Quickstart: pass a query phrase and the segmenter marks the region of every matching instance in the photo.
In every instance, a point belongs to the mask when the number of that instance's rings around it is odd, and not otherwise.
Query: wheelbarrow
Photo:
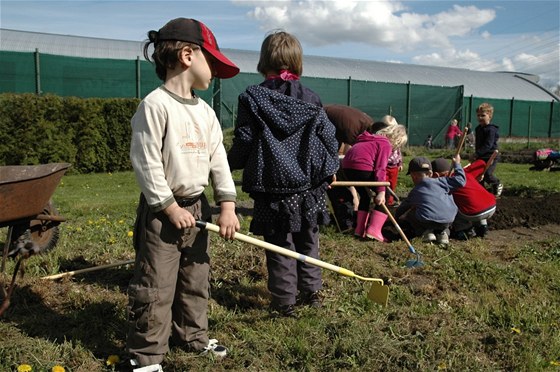
[[[34,254],[45,252],[55,247],[58,240],[59,232],[58,227],[60,223],[66,221],[64,217],[60,216],[53,203],[51,198],[62,177],[71,165],[67,163],[53,163],[29,166],[0,166],[0,228],[8,227],[6,238],[3,249],[2,262],[0,272],[4,273],[7,258],[18,258],[14,271],[11,283],[7,292],[1,287],[3,302],[0,309],[0,317],[9,305],[9,301],[15,282],[16,275],[23,260]]]

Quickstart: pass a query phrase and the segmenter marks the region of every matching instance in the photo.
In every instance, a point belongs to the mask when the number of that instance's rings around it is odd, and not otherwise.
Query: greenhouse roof
[[[545,101],[560,100],[559,98],[538,84],[539,76],[517,72],[485,72],[465,69],[396,63],[304,55],[304,76],[314,77],[397,83],[406,83],[437,86],[464,86],[464,95],[482,98],[507,99],[534,101]],[[0,29],[0,51],[33,52],[37,50],[41,53],[48,54],[88,58],[119,59],[134,60],[138,58],[143,59],[142,42],[107,39]],[[242,73],[257,73],[256,68],[260,52],[234,49],[222,49],[223,53],[240,67]]]

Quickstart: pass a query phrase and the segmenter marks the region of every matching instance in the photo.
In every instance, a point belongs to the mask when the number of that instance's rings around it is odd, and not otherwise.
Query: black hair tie
[[[152,30],[148,32],[148,37],[150,41],[150,42],[157,43],[157,42],[159,38],[159,32],[154,30]]]

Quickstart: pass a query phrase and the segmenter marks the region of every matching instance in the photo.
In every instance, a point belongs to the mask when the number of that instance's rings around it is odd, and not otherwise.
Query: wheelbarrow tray
[[[10,224],[8,222],[31,218],[42,213],[49,201],[64,174],[71,164],[67,163],[52,163],[48,164],[27,166],[0,166],[0,226],[5,226]]]

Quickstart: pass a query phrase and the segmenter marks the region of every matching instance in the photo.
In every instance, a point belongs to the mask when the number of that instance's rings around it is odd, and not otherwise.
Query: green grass
[[[267,275],[263,250],[238,241],[227,242],[212,234],[212,300],[210,304],[210,334],[229,347],[230,355],[221,361],[172,348],[163,366],[166,371],[214,371],[227,370],[276,371],[387,371],[420,370],[526,371],[557,370],[560,357],[560,244],[558,240],[498,242],[491,246],[484,240],[456,242],[448,249],[414,243],[427,265],[414,271],[403,266],[411,257],[402,241],[388,244],[356,241],[353,237],[337,233],[333,227],[325,227],[321,233],[321,259],[349,269],[360,275],[391,278],[389,305],[384,308],[366,299],[371,284],[323,270],[325,303],[319,311],[302,308],[297,319],[272,319],[268,314]],[[131,259],[134,255],[129,234],[133,227],[138,191],[133,172],[114,174],[66,175],[52,197],[60,213],[68,219],[60,225],[60,240],[56,248],[46,254],[25,259],[25,276],[18,278],[11,304],[0,323],[0,371],[13,371],[23,362],[32,366],[34,371],[49,371],[55,365],[61,365],[68,371],[104,371],[109,354],[122,354],[126,337],[126,288],[133,269],[130,265],[88,273],[55,281],[41,280],[42,276]],[[558,175],[553,172],[530,172],[524,164],[499,164],[497,173],[510,192],[559,192]],[[9,259],[5,273],[0,277],[7,288],[15,262]],[[402,173],[398,193],[406,193],[410,178]],[[248,230],[250,217],[242,217],[242,233]],[[240,192],[240,199],[249,200],[248,196]]]

